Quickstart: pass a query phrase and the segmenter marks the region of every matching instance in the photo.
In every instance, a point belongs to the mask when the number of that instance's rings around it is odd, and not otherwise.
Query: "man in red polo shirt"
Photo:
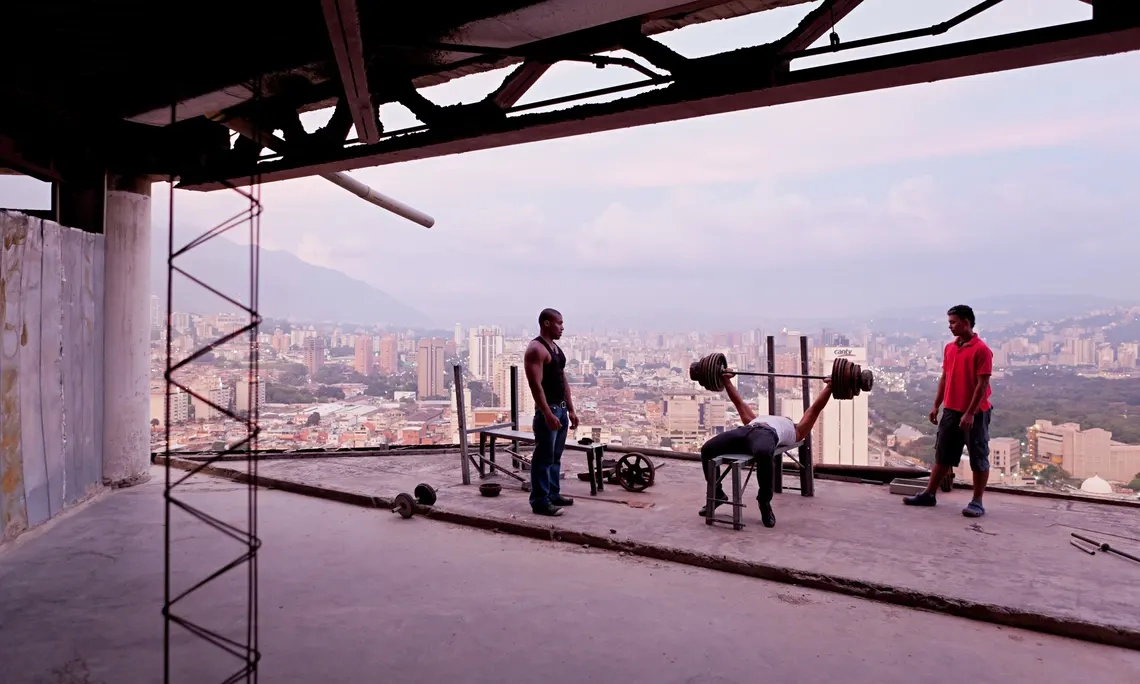
[[[935,448],[935,462],[926,491],[903,500],[907,506],[936,506],[936,491],[940,483],[953,468],[959,465],[964,447],[968,451],[973,478],[973,499],[962,512],[966,517],[979,517],[985,514],[982,500],[989,473],[989,428],[992,412],[990,378],[992,371],[992,352],[981,338],[973,331],[975,316],[971,306],[957,305],[948,311],[949,328],[956,338],[945,346],[942,372],[933,408],[928,419],[938,425]],[[938,415],[941,406],[941,420]]]

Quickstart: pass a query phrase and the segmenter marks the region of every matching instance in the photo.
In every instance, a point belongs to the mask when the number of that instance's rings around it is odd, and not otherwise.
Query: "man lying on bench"
[[[830,380],[824,380],[825,386],[797,424],[785,416],[757,415],[743,399],[731,381],[734,373],[726,372],[723,376],[725,390],[744,424],[709,439],[701,448],[701,458],[706,480],[711,477],[709,463],[714,457],[733,454],[750,455],[756,459],[755,469],[757,477],[758,492],[757,497],[763,524],[771,529],[775,524],[775,517],[771,506],[774,471],[773,457],[777,448],[792,445],[807,438],[818,418],[831,396]],[[716,494],[717,506],[728,498],[718,483]],[[706,515],[707,504],[698,512],[702,517]]]

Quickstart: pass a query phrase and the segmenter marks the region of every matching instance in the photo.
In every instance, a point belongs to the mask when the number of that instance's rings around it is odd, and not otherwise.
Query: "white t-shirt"
[[[777,433],[778,439],[778,446],[788,446],[796,443],[796,430],[795,423],[789,418],[782,416],[760,415],[748,424],[752,426],[763,424],[769,426]]]

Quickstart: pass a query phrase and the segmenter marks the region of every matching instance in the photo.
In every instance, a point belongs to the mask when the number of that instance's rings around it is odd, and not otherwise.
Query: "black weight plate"
[[[838,400],[845,399],[845,386],[843,378],[843,369],[846,363],[845,359],[834,359],[831,376],[831,386],[833,397]]]
[[[414,495],[417,502],[425,506],[433,506],[437,499],[435,490],[429,485],[425,483],[420,483],[414,490]]]
[[[723,375],[727,369],[727,360],[724,354],[720,353],[716,353],[711,356],[710,363],[710,369],[712,384],[717,392],[724,390]]]
[[[411,518],[414,514],[414,501],[411,495],[405,493],[401,493],[395,497],[393,511],[397,512],[405,519]]]

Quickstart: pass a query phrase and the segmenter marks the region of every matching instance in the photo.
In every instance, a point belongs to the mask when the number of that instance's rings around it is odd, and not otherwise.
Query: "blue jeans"
[[[567,435],[568,422],[568,413],[565,405],[559,404],[550,408],[561,424],[561,428],[556,432],[550,429],[543,414],[537,411],[532,424],[535,441],[535,448],[532,455],[530,502],[532,509],[550,504],[552,500],[558,500],[560,496],[560,482],[561,460]]]

